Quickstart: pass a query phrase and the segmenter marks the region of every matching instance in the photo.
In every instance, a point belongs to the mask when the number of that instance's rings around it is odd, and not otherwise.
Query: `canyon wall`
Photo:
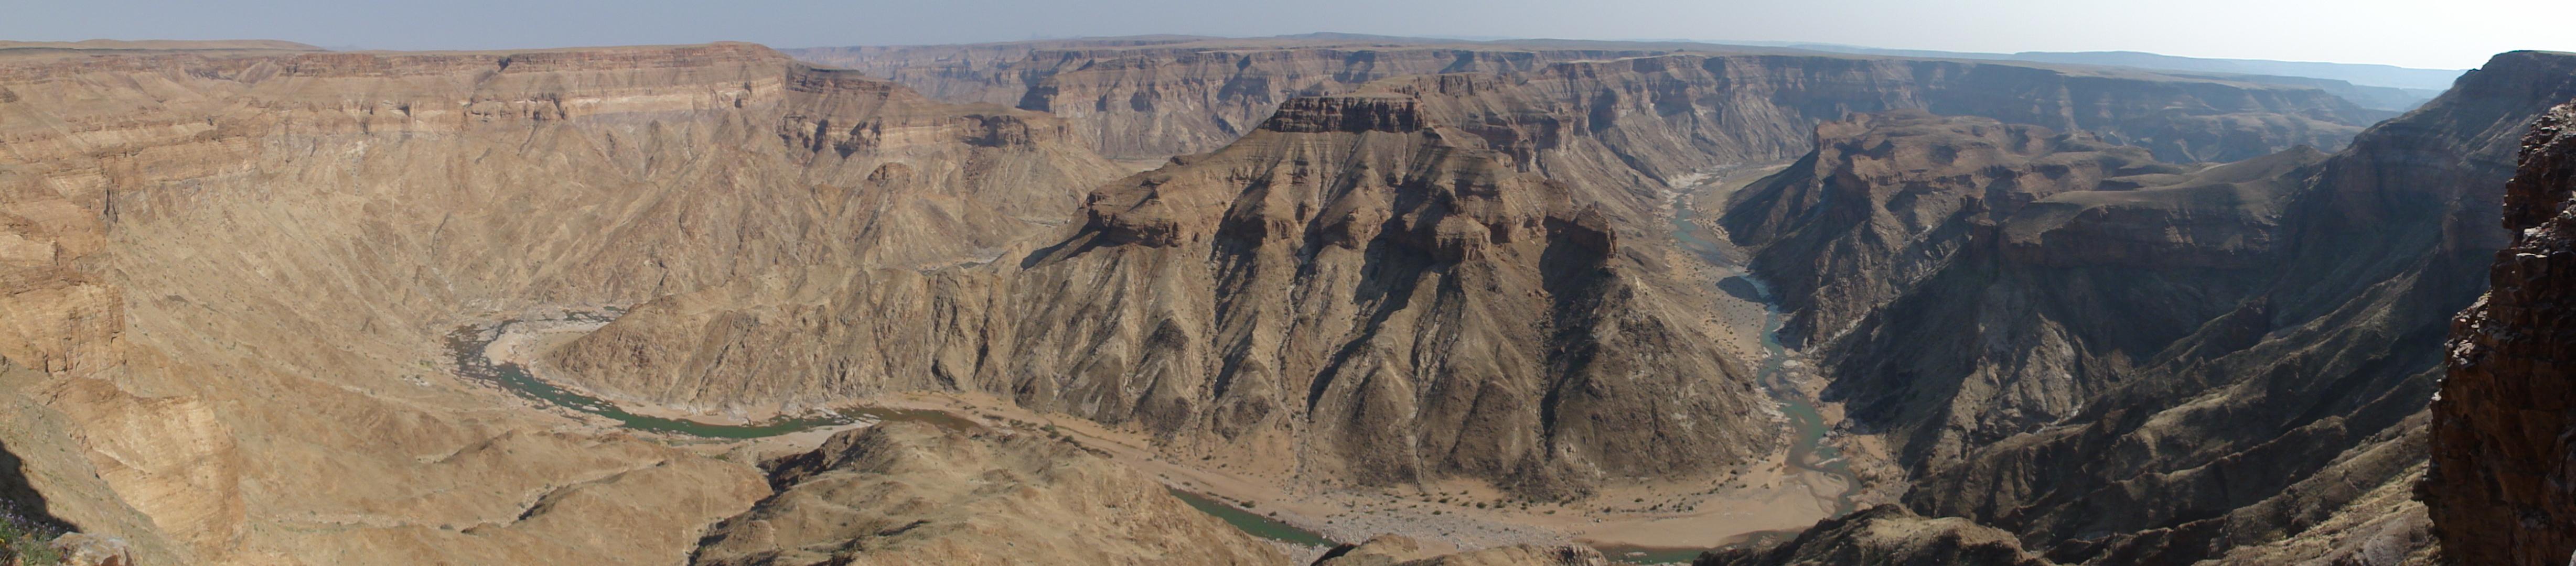
[[[2312,88],[2111,68],[1861,57],[1745,47],[1604,42],[1442,43],[1299,42],[1280,40],[1139,40],[1102,43],[1062,42],[799,51],[810,60],[850,66],[956,100],[1013,103],[1066,118],[1105,155],[1150,158],[1209,151],[1243,134],[1288,98],[1356,91],[1367,82],[1396,76],[1440,74],[1535,75],[1534,82],[1577,81],[1628,74],[1627,65],[1651,73],[1652,79],[1598,92],[1601,97],[1651,100],[1653,113],[1716,113],[1701,119],[1731,121],[1729,132],[1785,141],[1782,147],[1746,146],[1753,161],[1792,157],[1802,152],[1805,129],[1850,112],[1913,109],[2100,133],[2111,142],[2149,147],[2164,161],[2234,161],[2302,144],[2337,150],[2362,126],[2389,116]]]
[[[2576,421],[2570,421],[2569,369],[2556,365],[2571,330],[2563,305],[2574,285],[2562,270],[2570,258],[2570,199],[2576,183],[2576,105],[2562,105],[2540,118],[2520,144],[2520,168],[2505,187],[2503,227],[2513,235],[2512,244],[2497,252],[2489,276],[2491,290],[2453,322],[2449,368],[2432,408],[2431,468],[2421,486],[2447,558],[2461,564],[2562,565],[2576,550],[2576,492],[2570,492]]]

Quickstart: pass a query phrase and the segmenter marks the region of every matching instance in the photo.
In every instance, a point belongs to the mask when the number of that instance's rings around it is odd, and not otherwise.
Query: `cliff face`
[[[1894,290],[1896,297],[1841,328],[1809,327],[1834,396],[1852,401],[1856,432],[1888,434],[1917,476],[1906,504],[1931,514],[1964,516],[2014,533],[2060,562],[2170,563],[2404,556],[2422,550],[2420,507],[2402,495],[2418,473],[2438,354],[2432,347],[2450,315],[2477,294],[2476,273],[2507,233],[2486,224],[2526,122],[2576,92],[2576,55],[2504,53],[2426,107],[2372,128],[2322,163],[2287,154],[2201,171],[2174,188],[2063,193],[2024,207],[1998,228],[2000,249],[1981,261],[1962,254],[1920,276],[1885,268],[1921,248],[1892,247],[1837,264],[1815,281],[1866,280],[1846,288]],[[1870,199],[1899,218],[1918,207],[1903,190]],[[1747,218],[1776,223],[1778,202],[1746,198]],[[1876,220],[1827,233],[1886,229]],[[1853,203],[1815,205],[1821,218]],[[2041,400],[1993,406],[1993,398]]]
[[[2454,320],[2448,371],[2432,409],[2431,466],[2421,487],[2447,557],[2461,564],[2562,564],[2576,548],[2576,471],[2567,458],[2576,452],[2569,372],[2557,364],[2572,329],[2561,305],[2576,286],[2565,274],[2576,240],[2576,216],[2569,215],[2571,193],[2576,187],[2576,105],[2564,105],[2539,118],[2522,142],[2519,170],[2505,187],[2504,227],[2513,235],[2513,243],[2498,252],[2490,273],[2491,291]]]
[[[1620,106],[1623,113],[1592,115],[1596,122],[1645,116],[1706,121],[1731,137],[1715,139],[1750,160],[1780,159],[1803,151],[1807,128],[1847,113],[1910,109],[2101,133],[2109,142],[2150,147],[2164,161],[2233,161],[2301,145],[2338,149],[2363,125],[2387,116],[2311,88],[2106,69],[2073,70],[1999,63],[1736,53],[1682,54],[1667,46],[1608,44],[1586,49],[1468,45],[1283,44],[1277,40],[1146,42],[1140,45],[1014,44],[805,52],[809,60],[845,64],[956,100],[1004,102],[1065,117],[1106,155],[1149,158],[1209,151],[1242,134],[1288,98],[1356,91],[1374,79],[1427,74],[1532,75],[1531,82],[1602,83],[1600,106]]]
[[[769,480],[779,492],[711,528],[689,562],[701,566],[920,565],[1088,564],[1285,565],[1290,561],[1273,547],[1171,495],[1163,485],[1068,442],[1030,434],[944,429],[920,423],[895,422],[837,434],[814,451],[776,460],[768,465]]]
[[[1064,125],[1033,112],[936,104],[885,82],[806,66],[756,45],[721,45],[490,53],[262,53],[136,50],[0,57],[0,350],[6,439],[57,517],[131,542],[152,563],[658,562],[684,556],[696,531],[764,494],[756,471],[644,440],[557,432],[572,421],[528,410],[440,368],[439,338],[457,325],[540,305],[620,304],[775,272],[782,265],[914,267],[970,261],[1032,231],[1077,219],[1080,191],[1119,172],[1105,160],[1064,142]]]

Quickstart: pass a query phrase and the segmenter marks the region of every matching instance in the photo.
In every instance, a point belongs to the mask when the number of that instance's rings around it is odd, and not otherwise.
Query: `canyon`
[[[1166,36],[970,45],[777,50],[747,43],[479,52],[343,52],[280,42],[0,44],[0,403],[1,489],[14,510],[122,545],[147,564],[698,563],[1602,564],[1675,553],[1701,564],[1932,563],[2002,564],[2548,562],[2567,540],[2505,538],[2515,517],[2561,517],[2556,436],[2547,375],[2554,227],[2566,193],[2562,102],[2576,98],[2576,54],[2505,52],[2421,107],[2397,116],[2294,81],[2012,61],[1903,58],[1674,42],[1460,41],[1324,35],[1253,40]],[[1330,549],[1257,537],[1195,507],[1203,501],[1349,543]],[[632,426],[626,415],[739,426],[812,422],[733,439]],[[566,393],[546,401],[479,372],[501,365]]]

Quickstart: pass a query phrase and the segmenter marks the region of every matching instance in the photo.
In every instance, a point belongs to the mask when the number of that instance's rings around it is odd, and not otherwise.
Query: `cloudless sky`
[[[0,39],[42,41],[94,39],[283,39],[334,48],[469,49],[750,41],[781,47],[945,43],[1161,33],[1255,36],[1327,31],[1377,34],[1622,39],[1805,41],[1894,48],[1987,52],[2129,50],[2188,56],[2389,64],[2425,68],[2474,68],[2494,53],[2519,49],[2576,51],[2576,0],[1842,0],[1080,0],[740,0],[736,1],[602,0],[0,0]]]

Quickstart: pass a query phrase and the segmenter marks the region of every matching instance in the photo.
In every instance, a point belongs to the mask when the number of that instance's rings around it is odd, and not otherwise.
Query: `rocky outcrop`
[[[2432,466],[2421,487],[2447,558],[2461,564],[2562,565],[2576,548],[2576,473],[2568,457],[2576,452],[2576,389],[2570,389],[2571,372],[2560,364],[2574,331],[2563,305],[2576,291],[2566,266],[2576,259],[2576,203],[2576,103],[2543,114],[2521,143],[2520,168],[2505,186],[2503,227],[2514,235],[2512,243],[2498,252],[2489,276],[2492,290],[2453,322],[2448,371],[2433,405]]]
[[[1912,109],[2099,133],[2113,143],[2148,147],[2164,161],[2232,161],[2304,145],[2337,150],[2363,125],[2387,116],[2309,87],[2103,68],[2061,68],[1998,62],[1874,58],[1698,44],[1552,43],[1457,43],[1372,37],[1368,41],[1135,38],[1092,44],[1083,41],[805,51],[801,57],[868,71],[952,100],[1007,102],[1065,117],[1106,155],[1149,158],[1209,151],[1243,134],[1287,99],[1368,90],[1367,82],[1415,75],[1529,76],[1532,83],[1565,83],[1559,97],[1585,106],[1618,108],[1589,115],[1537,107],[1568,120],[1586,115],[1597,123],[1617,117],[1709,122],[1714,137],[1688,143],[1724,145],[1728,164],[1790,157],[1804,151],[1808,127],[1849,113]]]
[[[1956,517],[1925,518],[1896,505],[1880,505],[1840,518],[1824,520],[1795,538],[1766,548],[1732,548],[1706,553],[1692,563],[1696,566],[1813,566],[1857,564],[1916,566],[1952,565],[1971,566],[2049,566],[2053,564],[2024,550],[2011,534]]]
[[[690,561],[705,566],[779,565],[1090,564],[1277,565],[1288,561],[1277,549],[1175,498],[1160,484],[1071,443],[1038,435],[940,428],[921,423],[891,422],[865,429],[840,432],[815,451],[777,460],[768,466],[769,481],[779,490],[746,512],[713,526]]]
[[[1851,402],[1855,433],[1886,433],[1917,476],[1905,504],[1935,515],[1964,517],[2011,532],[2053,561],[2119,564],[2418,555],[2424,541],[2403,517],[2421,509],[2393,496],[2422,472],[2427,415],[2447,320],[2478,293],[2477,275],[2508,234],[2489,223],[2525,124],[2551,104],[2576,96],[2576,56],[2519,51],[2498,56],[2426,107],[2366,131],[2350,147],[2312,165],[2280,167],[2313,158],[2277,156],[2202,171],[2178,188],[2224,182],[2234,189],[2159,192],[2159,188],[2062,193],[2061,205],[2025,207],[1998,230],[2003,250],[1990,261],[1951,261],[1922,278],[1850,275],[1916,284],[1845,330],[1818,333],[1815,349],[1835,396]],[[1997,418],[1996,399],[2047,399],[2036,419]],[[1887,265],[1904,256],[1881,253],[1850,265]]]
[[[1399,535],[1382,535],[1360,544],[1337,547],[1315,562],[1313,566],[1607,566],[1609,562],[1600,551],[1581,545],[1546,546],[1523,544],[1461,552],[1438,543],[1426,542]]]

